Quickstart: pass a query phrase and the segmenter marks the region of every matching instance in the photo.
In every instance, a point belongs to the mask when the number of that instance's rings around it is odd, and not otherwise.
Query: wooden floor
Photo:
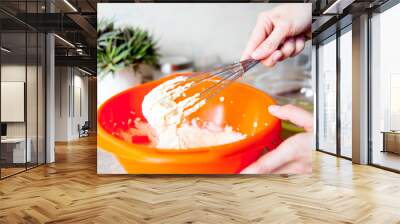
[[[1,173],[2,177],[6,177],[12,175],[26,170],[24,166],[23,168],[1,168]]]
[[[27,163],[27,167],[25,167],[25,164],[18,164],[18,166],[16,167],[2,167],[1,170],[1,178],[4,178],[24,171],[27,169],[31,169],[37,166],[37,164],[30,163],[32,164]]]
[[[107,176],[96,175],[96,145],[95,138],[87,138],[81,141],[57,145],[56,163],[40,167],[0,181],[0,223],[165,223],[375,223],[400,223],[400,175],[372,167],[353,165],[348,161],[321,153],[314,152],[314,171],[312,175],[283,177],[279,176],[236,176],[232,175],[222,176],[160,176],[131,176],[127,175]]]
[[[373,160],[374,164],[375,164],[391,168],[396,170],[400,170],[400,154],[397,154],[389,152],[382,152],[378,150],[375,150],[373,153]]]

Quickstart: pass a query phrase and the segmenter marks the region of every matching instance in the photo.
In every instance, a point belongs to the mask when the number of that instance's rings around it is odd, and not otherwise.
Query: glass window
[[[336,40],[334,35],[332,38],[325,43],[319,46],[318,51],[318,117],[318,147],[320,150],[332,153],[336,153]]]
[[[38,82],[38,69],[37,62],[38,64],[38,59],[37,55],[38,51],[37,47],[38,43],[38,36],[36,32],[27,32],[27,49],[28,57],[27,66],[26,95],[27,127],[27,137],[28,147],[31,151],[30,156],[31,157],[27,165],[28,168],[33,167],[37,165],[37,160],[38,156],[37,151],[38,146],[37,142],[38,122],[37,118],[38,116],[38,110],[37,106],[38,104],[37,100],[38,96],[37,92],[38,90],[37,86]]]
[[[317,74],[316,70],[317,66],[317,50],[316,45],[312,45],[312,62],[311,66],[312,84],[312,90],[314,94],[314,96],[318,95],[314,93],[316,93],[316,78]],[[316,150],[316,149],[317,143],[316,145],[317,140],[315,137],[313,140],[313,149]],[[316,136],[316,124],[317,120],[315,119],[314,120],[314,136]],[[316,113],[317,106],[314,106],[313,111],[314,116]],[[313,105],[317,105],[316,101],[316,97],[314,97]],[[313,117],[316,118],[315,116]]]
[[[1,108],[1,122],[3,131],[1,142],[1,176],[4,177],[26,170],[26,162],[30,162],[31,157],[30,142],[27,145],[26,136],[25,99],[27,66],[26,65],[26,32],[3,32],[1,35],[1,46],[3,50],[1,50]]]
[[[392,27],[398,27],[398,21],[400,21],[400,3],[382,13],[374,15],[371,20],[372,36],[372,52],[371,57],[372,61],[371,88],[371,121],[372,153],[371,155],[372,163],[378,165],[397,170],[400,170],[400,107],[399,103],[400,89],[400,64],[398,58],[398,52],[400,52],[400,45],[397,43],[400,38],[400,33]]]
[[[38,75],[37,79],[38,85],[37,87],[38,91],[38,113],[37,111],[38,119],[38,134],[37,139],[38,155],[37,161],[39,165],[45,163],[45,157],[46,159],[45,151],[46,153],[45,146],[45,86],[46,88],[45,81],[46,81],[45,76],[45,62],[46,58],[45,45],[46,43],[45,34],[39,32],[38,36],[39,40],[38,41]]]
[[[351,27],[348,27],[351,29],[344,33],[340,37],[340,145],[340,149],[341,155],[350,158],[352,157],[352,36]]]
[[[0,44],[1,50],[0,64],[1,98],[0,96],[1,128],[0,161],[0,178],[6,177],[36,166],[45,162],[45,67],[45,35],[17,20],[5,14],[0,12],[0,17],[8,20],[8,23],[0,23]],[[18,13],[36,13],[41,12],[45,1],[36,1],[32,2],[22,1],[9,1],[0,3],[0,7],[8,7]]]

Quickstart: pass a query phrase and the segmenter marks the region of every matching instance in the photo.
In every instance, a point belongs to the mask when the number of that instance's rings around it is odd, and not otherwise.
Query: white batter
[[[142,112],[147,121],[155,131],[157,136],[156,148],[168,148],[181,149],[199,147],[204,147],[224,144],[244,139],[245,135],[234,131],[228,126],[217,131],[198,126],[195,122],[189,122],[186,118],[205,104],[205,100],[200,100],[199,94],[189,96],[176,103],[176,99],[185,95],[185,91],[195,83],[191,82],[185,82],[187,77],[179,76],[161,84],[148,93],[144,98],[142,105]]]

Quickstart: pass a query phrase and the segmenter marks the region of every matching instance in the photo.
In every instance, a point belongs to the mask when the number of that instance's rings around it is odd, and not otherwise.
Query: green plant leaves
[[[100,77],[109,73],[113,73],[131,65],[135,68],[140,64],[146,64],[156,66],[159,58],[158,50],[155,42],[152,37],[147,31],[140,28],[127,27],[115,29],[113,22],[101,20],[98,24],[97,53],[97,66]]]

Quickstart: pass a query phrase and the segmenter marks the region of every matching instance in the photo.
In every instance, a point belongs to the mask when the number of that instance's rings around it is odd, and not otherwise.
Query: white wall
[[[85,121],[88,121],[88,78],[86,77],[80,76],[84,73],[80,73],[76,74],[77,70],[75,70],[74,81],[74,86],[75,86],[73,96],[75,105],[73,109],[75,112],[72,120],[71,121],[71,128],[72,126],[71,132],[72,138],[76,138],[79,137],[79,133],[77,128],[78,124],[83,125]]]
[[[68,94],[69,90],[68,90],[70,82],[69,71],[69,67],[55,67],[55,125],[55,141],[67,141],[68,139],[69,127],[68,123],[69,117],[69,98]]]
[[[108,18],[113,20],[117,26],[129,25],[142,27],[150,31],[158,42],[162,56],[177,55],[185,56],[194,60],[197,65],[206,63],[204,61],[214,60],[219,57],[222,63],[229,63],[240,59],[241,54],[245,47],[256,22],[257,17],[259,13],[277,6],[277,4],[253,3],[238,3],[232,4],[220,3],[208,4],[196,3],[184,4],[178,3],[158,4],[146,3],[142,4],[108,3],[98,3],[98,19]],[[311,51],[304,51],[309,55]]]
[[[30,141],[31,154],[33,162],[37,162],[35,158],[39,158],[39,163],[44,163],[44,132],[45,134],[44,127],[45,123],[44,118],[44,90],[43,81],[44,75],[41,66],[27,66],[19,64],[3,64],[1,67],[1,81],[17,81],[26,83],[26,107],[21,108],[23,113],[26,109],[27,120],[23,122],[7,122],[7,137],[14,138],[24,138],[25,134]],[[1,110],[10,110],[10,108],[1,108]],[[38,157],[36,153],[40,153]]]
[[[81,105],[82,103],[82,116],[79,116],[81,122],[87,121],[88,119],[88,77],[86,76],[82,76],[83,73],[79,73],[78,75],[75,75],[75,83],[74,81],[75,86],[81,88],[82,93],[81,91],[82,96],[81,101],[82,99]]]
[[[1,80],[4,81],[18,81],[25,82],[25,69],[26,69],[25,65],[2,65],[1,68]],[[7,123],[7,137],[25,137],[25,123],[23,122],[15,122],[11,123]],[[3,110],[7,108],[1,108]]]
[[[11,64],[1,65],[1,81],[11,81],[26,82],[25,78],[26,74],[26,68],[27,70],[28,74],[35,73],[36,75],[36,67],[30,66],[25,67],[25,65]],[[25,122],[11,122],[7,124],[7,137],[25,137]],[[32,98],[36,98],[36,89],[28,88],[27,98],[28,96],[27,102],[33,102]],[[36,114],[28,113],[27,116],[29,122],[36,120]],[[30,84],[36,85],[36,82],[30,83],[34,80],[29,80]],[[0,108],[3,110],[7,110],[7,108]],[[35,105],[30,105],[36,108],[36,103]],[[34,92],[30,92],[29,90],[34,90]],[[28,125],[28,128],[32,126],[33,125]],[[28,129],[28,135],[30,132]]]
[[[1,122],[24,122],[25,118],[24,119],[25,97],[25,82],[9,82],[1,81],[1,108],[5,108],[1,110]]]
[[[117,4],[98,4],[98,14],[99,18],[113,18],[117,25],[130,25],[143,27],[153,33],[158,41],[162,55],[182,55],[194,59],[207,56],[219,56],[223,62],[230,62],[239,59],[254,25],[259,12],[272,8],[273,4],[206,4],[195,3],[185,4],[176,3],[174,4],[154,4],[150,3],[140,4],[128,4],[121,3]]]
[[[67,67],[56,67],[55,77],[56,79],[55,84],[56,88],[55,95],[55,141],[67,141],[78,138],[78,124],[83,125],[84,122],[88,120],[88,78],[84,76],[80,71],[75,68]],[[82,105],[82,115],[79,111],[79,105]],[[78,97],[80,93],[82,97]]]

